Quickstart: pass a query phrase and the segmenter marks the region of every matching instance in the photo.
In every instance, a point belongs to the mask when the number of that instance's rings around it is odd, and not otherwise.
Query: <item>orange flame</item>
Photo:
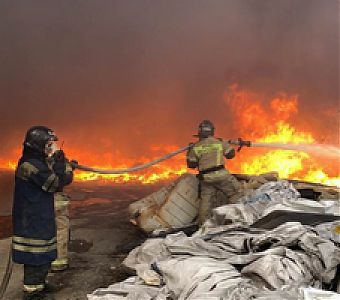
[[[289,96],[283,93],[279,94],[269,101],[269,106],[264,104],[264,96],[251,91],[240,90],[236,85],[232,85],[227,90],[224,97],[225,102],[233,114],[233,121],[238,129],[238,133],[245,139],[249,139],[254,142],[272,142],[306,144],[312,144],[318,142],[312,132],[307,132],[292,126],[292,117],[298,116],[298,95]],[[260,149],[254,148],[244,149],[232,160],[227,162],[228,169],[233,173],[258,174],[274,171],[278,172],[281,178],[297,179],[331,185],[340,186],[339,161],[326,160],[301,151]],[[174,179],[187,171],[184,154],[140,172],[118,175],[105,175],[75,171],[75,180],[86,181],[100,180],[118,183],[132,182],[145,184]],[[80,163],[104,169],[122,169],[149,162],[184,145],[165,145],[159,144],[151,146],[148,155],[141,157],[137,161],[118,152],[101,154],[95,153],[88,153],[82,150],[66,148],[65,151],[70,157],[79,159]],[[15,160],[0,160],[0,168],[14,169],[16,165]]]
[[[6,169],[15,170],[16,166],[16,163],[15,162],[10,160],[11,161],[4,160],[0,160],[0,169]]]
[[[182,154],[171,159],[165,162],[151,167],[145,170],[133,173],[119,174],[112,175],[78,171],[75,174],[75,180],[88,181],[100,180],[118,183],[126,183],[131,182],[136,183],[149,184],[161,181],[166,181],[174,179],[187,171],[185,164],[185,156]],[[77,157],[82,164],[90,165],[97,168],[106,169],[123,169],[132,167],[136,165],[140,165],[156,159],[170,152],[177,150],[179,147],[175,145],[151,145],[148,155],[146,156],[139,157],[137,161],[117,152],[100,154],[81,152],[75,150],[77,149],[65,149],[65,152],[71,157]],[[105,164],[97,164],[101,161],[105,161]]]
[[[236,117],[236,121],[241,125],[240,131],[241,135],[246,135],[251,136],[253,142],[309,144],[314,144],[316,141],[312,133],[298,130],[288,122],[293,115],[298,113],[298,100],[297,96],[289,96],[281,94],[270,101],[270,108],[266,111],[258,94],[245,91],[239,91],[236,85],[232,85],[227,91],[225,95],[225,100],[233,112]],[[234,163],[233,166],[237,172],[256,175],[267,172],[276,171],[281,178],[299,179],[307,181],[340,186],[339,166],[339,162],[337,161],[334,168],[334,161],[326,161],[301,151],[281,150],[265,150],[252,149],[242,153],[238,159],[240,163],[238,168]],[[329,171],[335,175],[331,176],[323,169],[326,167],[324,163],[328,164]]]

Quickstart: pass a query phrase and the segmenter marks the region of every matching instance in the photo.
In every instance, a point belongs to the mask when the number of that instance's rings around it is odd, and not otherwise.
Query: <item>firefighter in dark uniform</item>
[[[204,120],[199,124],[198,135],[194,135],[200,139],[187,151],[187,166],[190,168],[198,168],[199,172],[198,177],[200,181],[199,193],[200,201],[198,221],[201,226],[210,214],[212,209],[217,206],[217,193],[219,192],[223,193],[225,200],[225,204],[235,202],[236,198],[239,193],[241,188],[240,184],[233,175],[226,170],[224,163],[224,158],[230,159],[235,156],[235,149],[232,148],[228,142],[214,137],[214,126],[212,122],[208,120]]]
[[[73,174],[72,169],[66,159],[62,150],[55,151],[57,137],[51,129],[43,126],[34,126],[28,130],[25,138],[22,157],[19,160],[15,175],[15,185],[13,209],[13,230],[12,257],[14,262],[24,265],[24,300],[39,299],[55,299],[48,293],[52,291],[52,286],[46,284],[46,278],[52,261],[56,259],[57,255],[56,227],[55,223],[54,202],[54,193],[61,191],[64,186],[70,184],[73,178]],[[53,164],[47,162],[52,156]]]

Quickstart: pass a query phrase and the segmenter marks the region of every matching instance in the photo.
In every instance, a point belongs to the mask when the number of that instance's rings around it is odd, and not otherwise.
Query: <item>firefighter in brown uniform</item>
[[[51,264],[51,271],[55,272],[59,272],[68,269],[69,264],[68,257],[68,249],[70,234],[69,206],[70,197],[65,193],[61,189],[54,194],[54,201],[55,217],[56,227],[57,249],[57,257]],[[51,156],[46,159],[48,164],[50,168],[53,168],[53,164],[55,163],[55,159],[60,153],[64,153],[59,149],[55,149],[55,155]],[[73,170],[71,164],[66,164],[66,172],[72,172]]]
[[[57,192],[54,196],[55,215],[56,219],[57,241],[57,257],[51,264],[51,271],[56,272],[63,271],[67,269],[69,265],[68,256],[68,247],[70,234],[69,207],[69,203],[70,199],[68,195],[63,192]]]
[[[15,175],[15,186],[13,208],[13,224],[12,257],[14,262],[24,265],[24,300],[49,299],[55,299],[49,293],[53,291],[53,286],[47,284],[46,279],[51,263],[57,256],[56,233],[54,206],[54,194],[62,190],[64,186],[70,184],[73,178],[73,173],[71,168],[62,151],[56,151],[55,141],[57,140],[55,133],[49,128],[42,126],[34,126],[28,130],[25,138],[24,145],[23,154],[18,163]],[[51,155],[54,162],[52,166],[48,165],[47,158]]]
[[[214,137],[214,126],[212,122],[208,120],[204,120],[199,124],[198,135],[194,135],[200,139],[187,151],[187,166],[190,168],[198,168],[199,173],[198,177],[200,181],[199,193],[200,201],[198,220],[199,224],[202,225],[207,217],[210,215],[212,208],[216,207],[217,195],[218,192],[222,192],[225,199],[225,204],[235,202],[237,196],[240,190],[240,184],[233,175],[228,172],[225,168],[224,162],[224,158],[230,159],[235,156],[235,150],[230,146],[228,142]]]
[[[55,217],[56,227],[57,249],[57,257],[51,264],[51,271],[56,272],[63,271],[67,269],[69,265],[68,256],[68,247],[70,235],[69,207],[69,203],[70,199],[68,195],[62,191],[59,191],[54,194],[54,201]],[[52,167],[55,162],[54,156],[47,158],[47,162],[50,168],[54,168]],[[67,168],[66,172],[73,171],[70,164],[67,164],[66,167]],[[56,156],[60,153],[58,148],[55,156]]]

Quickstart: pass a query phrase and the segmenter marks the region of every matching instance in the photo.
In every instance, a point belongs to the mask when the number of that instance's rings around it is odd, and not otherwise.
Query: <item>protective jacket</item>
[[[66,185],[71,183],[73,175],[71,166],[64,163],[62,169],[54,169],[49,167],[44,156],[26,148],[23,155],[18,164],[15,175],[15,185],[13,209],[13,246],[12,253],[13,261],[17,263],[31,265],[41,265],[52,262],[56,257],[56,232],[54,206],[54,193],[61,190]]]
[[[224,162],[224,158],[232,159],[235,155],[235,150],[231,147],[229,143],[220,139],[211,136],[209,137],[200,139],[187,153],[187,164],[189,168],[198,168],[200,174],[201,179],[208,181],[212,181],[219,180],[229,173],[225,168]]]
[[[198,168],[199,172],[198,177],[200,179],[199,190],[199,194],[200,202],[198,214],[198,222],[201,226],[211,214],[212,208],[233,202],[237,195],[240,188],[238,181],[225,169],[224,158],[230,159],[235,156],[235,150],[231,148],[228,142],[210,136],[205,138],[201,137],[200,140],[191,147],[187,153],[187,164],[189,168]],[[222,198],[218,196],[219,192],[223,194]]]

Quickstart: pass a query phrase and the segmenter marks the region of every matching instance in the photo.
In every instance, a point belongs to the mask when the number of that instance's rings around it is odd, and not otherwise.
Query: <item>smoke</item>
[[[265,102],[278,92],[299,95],[300,113],[295,124],[305,128],[316,129],[338,142],[339,116],[338,77],[338,0],[306,0],[213,0],[168,1],[164,0],[65,1],[33,0],[22,1],[4,0],[0,2],[0,113],[0,158],[12,155],[14,149],[20,147],[26,129],[31,125],[45,124],[55,129],[67,147],[105,153],[113,151],[135,157],[145,154],[152,145],[161,144],[185,145],[201,120],[208,118],[215,121],[219,136],[234,137],[238,135],[237,126],[231,127],[233,116],[223,100],[223,94],[229,85],[236,83],[243,88],[261,92]]]

